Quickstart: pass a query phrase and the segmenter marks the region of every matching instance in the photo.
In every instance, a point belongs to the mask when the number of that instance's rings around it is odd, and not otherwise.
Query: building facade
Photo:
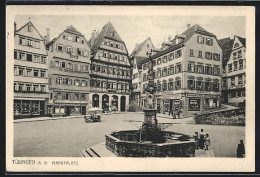
[[[131,77],[130,73],[131,65],[129,61],[128,54],[125,44],[113,26],[109,21],[102,29],[100,33],[94,31],[91,38],[89,42],[91,46],[91,68],[90,79],[91,77],[90,86],[91,87],[90,94],[90,101],[92,107],[98,107],[103,109],[103,111],[127,111],[129,104],[129,97],[130,91]]]
[[[224,56],[223,69],[223,83],[222,92],[223,102],[233,104],[237,106],[239,105],[239,104],[244,106],[245,104],[245,98],[246,94],[245,90],[246,80],[246,46],[246,39],[238,36],[234,36],[234,39],[227,38],[223,39],[220,40],[220,43],[223,47],[223,51],[227,51]],[[231,45],[226,45],[229,44]]]
[[[89,98],[88,98],[90,82],[89,78],[90,64],[90,48],[84,36],[73,26],[68,26],[59,36],[55,38],[51,41],[46,44],[46,47],[48,51],[49,60],[48,64],[49,72],[49,88],[50,96],[49,103],[47,107],[47,111],[48,115],[55,116],[59,116],[63,115],[67,116],[72,115],[85,115],[88,108]]]
[[[201,111],[220,106],[221,102],[221,85],[222,81],[221,77],[222,63],[222,49],[218,43],[215,35],[209,32],[197,24],[191,27],[188,24],[187,30],[180,34],[176,35],[174,39],[163,43],[162,50],[152,56],[154,68],[157,90],[155,96],[154,105],[158,112],[167,112],[170,110],[175,110],[179,108],[183,117]],[[142,62],[142,98],[143,96],[142,105],[146,107],[145,98],[145,89],[147,85],[147,75],[149,64],[147,59]]]
[[[132,87],[133,89],[131,95],[132,104],[137,106],[141,106],[141,84],[142,80],[141,78],[142,66],[141,64],[143,60],[147,58],[147,52],[149,52],[152,50],[159,50],[155,48],[150,37],[147,38],[147,39],[140,44],[136,44],[136,46],[129,57],[130,60],[132,64],[133,65],[131,75],[132,73]]]
[[[20,28],[21,29],[16,30],[16,24],[15,22],[14,41],[14,117],[33,117],[42,116],[46,114],[46,104],[48,101],[48,78],[47,55],[44,43],[44,39],[39,33],[30,20],[29,22]]]

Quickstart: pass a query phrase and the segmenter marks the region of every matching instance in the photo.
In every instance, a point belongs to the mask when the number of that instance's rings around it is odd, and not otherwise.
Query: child
[[[205,143],[205,147],[207,151],[208,149],[208,148],[210,145],[210,139],[209,134],[206,134]]]

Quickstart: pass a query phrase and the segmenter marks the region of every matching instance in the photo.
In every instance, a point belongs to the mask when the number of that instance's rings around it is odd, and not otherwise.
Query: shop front
[[[85,115],[87,111],[87,103],[81,104],[73,104],[55,103],[56,104],[48,105],[47,106],[47,112],[48,116],[56,117],[57,116],[72,116],[81,115]]]
[[[118,111],[118,96],[114,95],[113,94],[112,99],[111,105],[112,104],[111,106],[111,110],[114,111]]]
[[[14,99],[14,107],[13,105],[14,116],[15,118],[24,117],[33,117],[44,116],[45,112],[45,100],[36,100]]]
[[[171,92],[168,93],[166,90],[165,92],[159,95],[160,94],[155,95],[155,102],[156,108],[159,114],[160,113],[166,113],[170,111],[171,110],[176,110],[178,108],[182,109],[182,98],[181,94],[174,94]]]

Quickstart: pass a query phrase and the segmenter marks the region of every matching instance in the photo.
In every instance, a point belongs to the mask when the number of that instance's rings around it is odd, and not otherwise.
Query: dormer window
[[[113,32],[111,32],[111,36],[114,36],[116,34]]]
[[[72,41],[73,39],[73,37],[72,36],[68,36],[68,40]]]

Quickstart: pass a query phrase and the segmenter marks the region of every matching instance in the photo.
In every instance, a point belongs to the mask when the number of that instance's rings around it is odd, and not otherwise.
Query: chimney
[[[190,24],[187,24],[187,29],[191,28],[190,27]]]
[[[46,45],[49,41],[50,37],[50,32],[49,34],[50,29],[48,28],[46,29],[47,33],[46,40]]]
[[[168,39],[169,43],[171,41],[171,37],[169,35]]]

